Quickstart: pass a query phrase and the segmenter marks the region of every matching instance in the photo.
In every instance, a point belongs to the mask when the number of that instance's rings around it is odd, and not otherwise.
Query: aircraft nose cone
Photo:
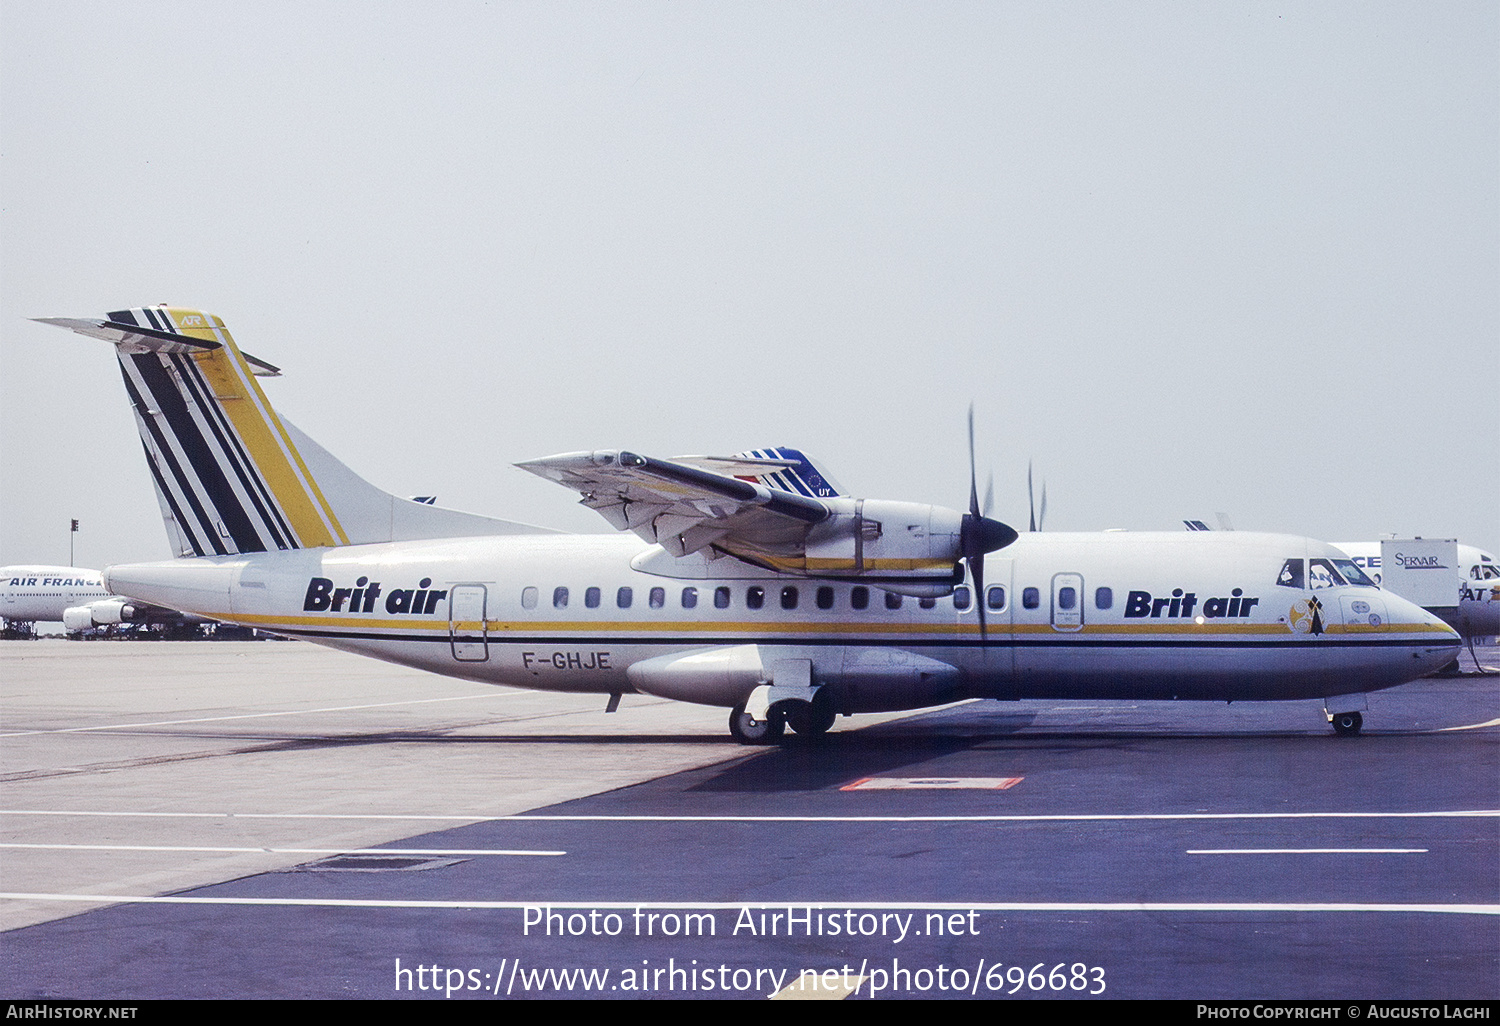
[[[1388,592],[1385,595],[1390,622],[1394,624],[1406,623],[1414,626],[1420,633],[1422,640],[1429,642],[1427,647],[1412,653],[1413,658],[1422,669],[1414,677],[1435,671],[1447,665],[1457,658],[1461,650],[1462,638],[1451,626],[1437,615],[1414,603]]]

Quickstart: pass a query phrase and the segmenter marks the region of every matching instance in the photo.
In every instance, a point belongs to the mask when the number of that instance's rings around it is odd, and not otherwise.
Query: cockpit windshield
[[[1470,574],[1471,578],[1478,580],[1487,580],[1500,579],[1500,567],[1493,563],[1482,562],[1472,567]]]
[[[1307,559],[1291,558],[1286,560],[1277,576],[1276,582],[1278,586],[1300,589],[1307,587],[1314,590],[1346,585],[1379,587],[1353,560],[1346,558],[1317,558]]]
[[[1356,563],[1349,559],[1334,559],[1333,562],[1349,585],[1373,587],[1379,587]]]
[[[1345,582],[1333,565],[1333,561],[1325,558],[1313,558],[1308,561],[1308,576],[1310,589],[1316,590],[1343,585]]]

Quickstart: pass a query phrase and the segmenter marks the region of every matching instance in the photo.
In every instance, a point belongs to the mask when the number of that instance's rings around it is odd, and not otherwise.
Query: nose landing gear
[[[1336,733],[1341,736],[1350,737],[1357,735],[1360,731],[1362,726],[1362,715],[1356,711],[1337,713],[1331,717],[1331,723]]]

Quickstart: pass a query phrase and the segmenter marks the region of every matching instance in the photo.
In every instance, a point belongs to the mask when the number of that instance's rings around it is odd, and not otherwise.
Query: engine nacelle
[[[62,618],[65,630],[69,634],[77,633],[91,628],[95,626],[89,607],[85,606],[75,606],[64,609]]]
[[[70,606],[63,611],[63,629],[70,634],[76,634],[80,631],[111,624],[120,624],[135,614],[135,609],[126,598],[103,598],[83,606]]]
[[[65,608],[63,615],[64,630],[69,633],[76,633],[96,627],[136,621],[138,613],[136,605],[129,600],[121,598],[99,600],[88,605]]]
[[[913,596],[927,597],[948,594],[961,579],[963,513],[944,507],[895,500],[832,500],[834,515],[811,527],[799,552],[771,555],[765,560],[780,572],[845,580],[866,579],[871,585]]]
[[[88,608],[96,626],[109,625],[135,621],[136,616],[136,607],[127,600],[119,599],[107,599],[90,604]]]

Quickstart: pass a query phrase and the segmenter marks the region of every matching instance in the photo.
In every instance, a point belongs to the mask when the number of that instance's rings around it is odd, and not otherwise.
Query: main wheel
[[[1355,736],[1360,732],[1362,725],[1362,716],[1358,711],[1337,714],[1333,717],[1332,724],[1337,734],[1341,736]]]
[[[767,721],[754,721],[745,711],[744,705],[739,705],[732,710],[729,717],[729,728],[732,735],[739,743],[747,745],[761,745],[772,744],[781,737],[784,731],[785,721],[780,713],[774,709],[770,710]]]
[[[817,736],[825,733],[833,726],[837,715],[833,703],[832,698],[826,690],[820,690],[811,702],[789,702],[785,716],[787,724],[799,735],[808,736]]]

